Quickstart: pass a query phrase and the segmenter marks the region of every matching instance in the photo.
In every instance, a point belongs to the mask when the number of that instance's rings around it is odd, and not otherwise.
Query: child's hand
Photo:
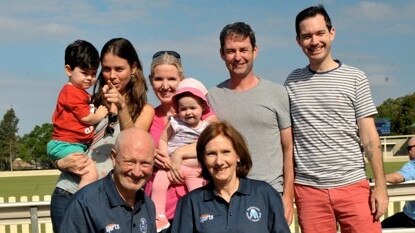
[[[107,117],[108,111],[107,107],[106,107],[102,105],[100,105],[96,111],[95,114],[101,119],[105,118],[106,115]]]

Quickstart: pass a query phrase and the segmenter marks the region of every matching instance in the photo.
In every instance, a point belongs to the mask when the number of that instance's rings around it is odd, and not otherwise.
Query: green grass
[[[33,176],[31,177],[14,177],[0,178],[0,197],[3,197],[7,200],[8,197],[13,196],[17,197],[22,196],[28,196],[30,201],[30,197],[36,195],[41,196],[47,195],[51,195],[57,180],[59,176]],[[385,173],[390,173],[399,170],[405,162],[386,162],[385,165]],[[374,177],[370,166],[368,164],[366,173],[368,177]]]
[[[406,162],[385,162],[384,165],[385,174],[391,173],[399,170]],[[368,164],[366,164],[366,171],[367,177],[373,177],[373,172],[370,165]]]
[[[53,191],[55,185],[58,178],[58,176],[33,176],[31,177],[8,177],[0,178],[0,197],[4,197],[6,202],[7,198],[11,196],[19,197],[20,196],[28,196],[31,201],[31,196],[38,195],[38,196],[51,195]],[[43,200],[43,198],[40,199]]]

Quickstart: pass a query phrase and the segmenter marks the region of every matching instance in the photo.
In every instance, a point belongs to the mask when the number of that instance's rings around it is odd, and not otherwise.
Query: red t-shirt
[[[54,129],[52,135],[52,139],[72,143],[90,143],[93,138],[93,133],[94,127],[81,122],[80,119],[89,115],[90,113],[90,107],[89,105],[90,95],[84,90],[67,83],[63,87],[60,92],[55,110],[53,114],[52,119]]]

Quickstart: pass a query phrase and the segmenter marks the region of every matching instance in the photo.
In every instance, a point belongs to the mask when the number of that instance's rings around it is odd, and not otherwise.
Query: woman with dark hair
[[[147,103],[147,86],[144,77],[141,62],[136,51],[131,42],[123,38],[115,38],[108,41],[103,47],[100,54],[101,64],[101,71],[97,84],[94,88],[93,104],[96,106],[103,105],[107,106],[109,112],[108,117],[105,118],[96,126],[94,138],[85,156],[82,154],[74,154],[56,161],[56,165],[62,172],[57,183],[51,199],[51,215],[54,232],[59,232],[60,225],[65,212],[72,199],[73,194],[78,190],[79,178],[75,175],[80,175],[86,172],[84,168],[93,161],[96,165],[99,178],[106,176],[113,168],[113,164],[110,157],[112,148],[114,147],[115,141],[120,131],[128,128],[135,127],[148,131],[150,127],[154,113],[153,107]]]
[[[261,232],[286,233],[291,232],[285,219],[282,201],[280,194],[266,182],[247,178],[249,172],[252,166],[252,160],[245,141],[242,135],[227,122],[219,122],[210,124],[199,137],[197,144],[197,158],[202,168],[202,176],[210,182],[205,186],[189,193],[180,200],[176,210],[172,228],[172,233],[205,232],[236,232],[240,233],[249,232],[263,233]]]

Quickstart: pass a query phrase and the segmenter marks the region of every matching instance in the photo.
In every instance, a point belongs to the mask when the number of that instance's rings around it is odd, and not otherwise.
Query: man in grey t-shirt
[[[262,180],[267,182],[283,195],[285,215],[288,224],[292,223],[293,209],[293,182],[294,178],[293,163],[293,146],[288,96],[284,87],[254,75],[253,64],[258,52],[254,33],[250,26],[242,22],[237,22],[224,27],[220,35],[221,48],[220,53],[229,72],[230,78],[210,90],[208,94],[208,101],[220,120],[225,120],[234,126],[246,138],[253,161],[253,168],[249,175],[250,178]]]

